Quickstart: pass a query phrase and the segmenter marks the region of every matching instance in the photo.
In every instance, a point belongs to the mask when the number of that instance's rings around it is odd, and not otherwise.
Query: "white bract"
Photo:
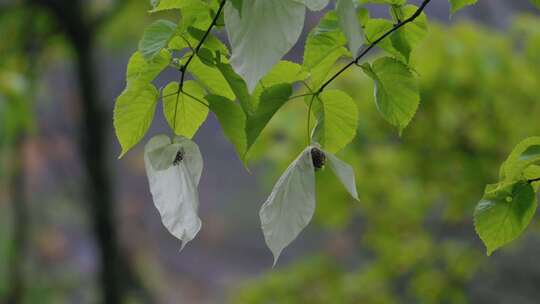
[[[145,146],[145,166],[154,203],[160,214],[164,225],[174,236],[182,241],[181,249],[196,236],[201,227],[201,221],[198,215],[199,201],[197,187],[199,183],[203,167],[203,161],[198,146],[192,141],[184,137],[177,137],[172,141],[167,135],[159,135],[152,138]]]
[[[293,161],[275,185],[270,195],[261,208],[259,213],[261,221],[261,225],[267,245],[273,253],[275,265],[283,249],[290,244],[309,223],[313,217],[316,202],[315,197],[315,168],[311,152],[315,147],[309,145],[300,155],[297,159]],[[323,151],[331,168],[344,185],[353,198],[358,199],[355,183],[354,171],[350,166],[331,154]]]
[[[245,80],[250,92],[252,92],[261,78],[268,73],[271,69],[295,44],[301,35],[305,20],[306,6],[313,10],[319,10],[328,4],[328,0],[243,0],[241,14],[234,7],[232,3],[227,3],[224,11],[226,28],[232,51],[230,62],[235,71]]]
[[[349,49],[353,56],[356,56],[363,43],[363,31],[357,16],[357,12],[353,0],[337,0],[336,7],[336,12],[339,18],[339,24],[348,41]]]

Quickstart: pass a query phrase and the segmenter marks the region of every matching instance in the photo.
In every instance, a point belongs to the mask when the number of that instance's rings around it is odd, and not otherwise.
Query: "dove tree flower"
[[[268,198],[261,208],[259,213],[265,240],[273,255],[275,265],[283,249],[291,243],[310,222],[314,214],[316,204],[315,185],[315,172],[323,168],[328,161],[330,167],[354,199],[358,200],[353,168],[332,154],[324,151],[317,146],[308,146],[289,166],[277,182]]]
[[[203,168],[203,160],[198,146],[192,141],[184,137],[177,136],[172,141],[167,135],[159,135],[154,137],[146,144],[144,157],[146,170],[154,203],[161,216],[162,222],[169,232],[182,241],[181,250],[190,241],[194,239],[201,228],[201,221],[198,215],[199,198],[197,189]]]

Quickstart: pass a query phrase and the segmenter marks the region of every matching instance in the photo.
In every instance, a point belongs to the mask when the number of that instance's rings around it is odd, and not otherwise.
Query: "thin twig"
[[[314,95],[314,93],[307,93],[303,94],[296,95],[289,97],[288,101],[291,100],[303,97],[310,96]]]
[[[427,5],[432,1],[430,0],[424,0],[420,6],[415,12],[412,16],[398,23],[380,37],[366,47],[355,59],[350,62],[337,72],[329,79],[318,89],[317,94],[319,94],[332,82],[344,72],[354,65],[357,65],[361,59],[365,56],[376,46],[383,40],[390,35],[405,25],[409,23],[414,21],[418,17],[419,17],[424,10]]]
[[[176,98],[174,115],[173,128],[173,132],[175,132],[176,124],[177,112],[180,94],[182,92],[186,74],[188,69],[188,67],[191,62],[198,53],[206,39],[209,35],[214,26],[216,25],[219,18],[226,2],[226,0],[222,0],[220,4],[219,8],[211,23],[201,39],[197,45],[195,49],[191,54],[184,65],[180,69],[180,80]]]

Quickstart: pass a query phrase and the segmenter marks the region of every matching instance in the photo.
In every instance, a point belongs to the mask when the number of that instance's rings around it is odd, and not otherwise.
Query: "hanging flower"
[[[198,146],[192,141],[184,137],[175,137],[173,141],[166,135],[159,135],[152,138],[145,147],[145,166],[154,203],[160,214],[164,225],[174,236],[182,241],[181,250],[190,241],[195,238],[201,227],[201,221],[198,215],[199,201],[197,187],[199,183],[203,167],[203,160]]]
[[[315,196],[315,171],[323,168],[328,161],[330,167],[341,181],[353,198],[358,199],[355,183],[354,172],[350,165],[345,163],[332,154],[324,151],[316,146],[309,146],[291,164],[275,185],[269,197],[263,205],[259,213],[263,232],[267,244],[274,256],[274,266],[277,261],[282,250],[291,243],[310,222],[314,214],[316,201]]]

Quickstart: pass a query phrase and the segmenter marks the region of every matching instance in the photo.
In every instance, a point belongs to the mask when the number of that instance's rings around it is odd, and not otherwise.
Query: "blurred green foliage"
[[[525,16],[518,18],[505,35],[471,23],[461,23],[448,28],[433,25],[428,39],[419,47],[412,59],[419,77],[422,99],[418,114],[400,139],[380,116],[374,105],[372,82],[357,69],[349,72],[337,86],[353,96],[361,111],[357,138],[340,156],[355,167],[361,203],[352,201],[337,179],[326,171],[318,174],[316,223],[328,230],[335,230],[335,235],[353,234],[353,262],[334,242],[327,243],[326,255],[305,258],[289,266],[270,272],[233,293],[231,303],[468,303],[467,286],[486,258],[482,244],[475,234],[472,222],[472,213],[483,192],[484,185],[496,180],[499,166],[514,145],[526,137],[540,134],[540,125],[535,121],[540,112],[540,19]],[[255,148],[254,156],[271,155],[264,159],[272,164],[272,182],[305,144],[305,122],[301,118],[306,112],[304,104],[291,104],[275,118]]]

